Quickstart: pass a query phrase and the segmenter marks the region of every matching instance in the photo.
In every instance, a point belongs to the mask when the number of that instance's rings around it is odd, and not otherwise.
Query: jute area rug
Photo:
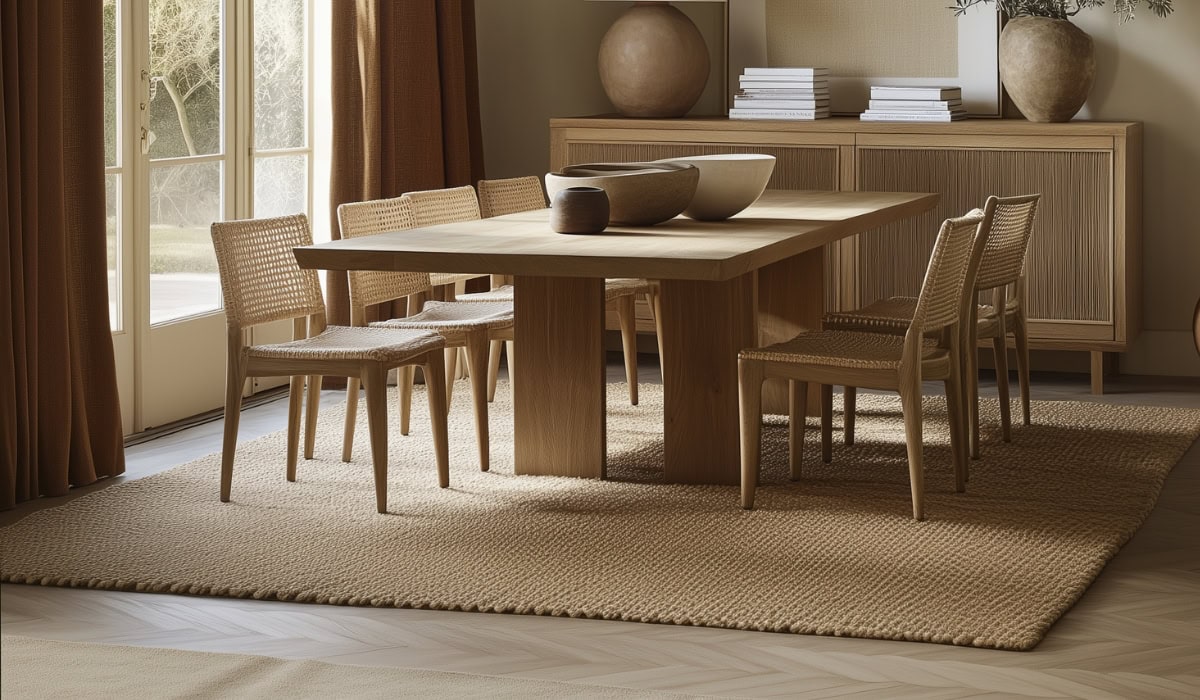
[[[538,680],[411,669],[337,665],[314,661],[291,661],[267,657],[54,641],[7,635],[0,638],[0,693],[6,698],[88,698],[92,700],[143,698],[322,698],[459,698],[634,699],[666,699],[686,697],[676,694]]]
[[[315,460],[300,463],[298,483],[286,483],[283,432],[239,446],[231,504],[218,502],[219,454],[150,477],[123,483],[28,517],[0,531],[0,578],[9,582],[329,603],[553,615],[944,643],[1019,650],[1033,648],[1149,515],[1167,473],[1200,432],[1200,411],[1071,403],[1036,403],[1033,426],[1015,426],[1011,444],[999,441],[995,402],[982,407],[984,458],[973,464],[967,493],[954,493],[943,400],[926,398],[927,522],[912,521],[902,419],[894,397],[862,395],[856,445],[844,446],[837,434],[832,465],[820,464],[817,430],[810,430],[802,481],[787,480],[785,419],[769,418],[764,434],[764,471],[755,511],[742,511],[736,487],[661,485],[662,387],[644,385],[639,406],[629,407],[622,384],[608,387],[609,481],[513,476],[510,395],[503,385],[492,408],[492,472],[478,471],[468,392],[460,381],[451,417],[451,489],[438,489],[423,395],[415,396],[412,435],[402,437],[391,415],[389,515],[376,514],[365,425],[360,425],[353,463],[340,462],[342,410],[323,410]]]

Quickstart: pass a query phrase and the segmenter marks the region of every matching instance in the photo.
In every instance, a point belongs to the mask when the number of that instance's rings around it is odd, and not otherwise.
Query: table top
[[[701,222],[679,217],[652,227],[610,227],[600,234],[570,235],[554,233],[549,227],[549,208],[492,218],[386,233],[295,248],[295,254],[301,267],[337,270],[378,270],[481,273],[565,277],[630,277],[724,281],[834,241],[930,210],[938,202],[938,194],[770,190],[745,211],[724,222]]]

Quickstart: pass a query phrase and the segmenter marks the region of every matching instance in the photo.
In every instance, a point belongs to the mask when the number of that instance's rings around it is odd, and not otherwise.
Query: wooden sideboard
[[[1021,120],[970,120],[947,124],[878,124],[842,117],[809,122],[739,121],[717,118],[646,120],[614,117],[556,118],[550,121],[551,169],[583,162],[640,161],[687,155],[723,153],[770,153],[779,159],[768,187],[779,189],[907,191],[941,193],[941,203],[928,214],[849,239],[826,249],[827,283],[826,302],[830,309],[852,309],[888,296],[917,294],[940,221],[982,205],[987,196],[1040,192],[1043,196],[1027,262],[1031,348],[1090,352],[1093,391],[1103,391],[1104,353],[1126,351],[1141,328],[1141,124],[1125,122],[1080,122],[1042,125]],[[654,330],[647,309],[639,310],[639,329]]]

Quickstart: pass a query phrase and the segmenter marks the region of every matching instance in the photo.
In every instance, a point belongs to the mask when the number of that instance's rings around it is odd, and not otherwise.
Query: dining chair
[[[652,310],[657,327],[659,307],[657,296],[657,286],[647,280],[630,278],[615,278],[605,280],[605,302],[616,310],[620,328],[630,404],[638,405],[636,302],[639,295],[645,296]],[[545,208],[547,204],[540,179],[534,176],[480,181],[478,187],[481,212],[485,218]],[[661,326],[657,333],[661,358]],[[498,354],[491,359],[493,364],[498,363]],[[495,393],[493,383],[490,393]]]
[[[512,340],[513,335],[513,306],[511,301],[476,302],[430,301],[407,317],[367,323],[368,307],[427,293],[431,288],[431,274],[422,272],[349,271],[351,326],[434,332],[444,338],[447,359],[465,347],[472,391],[481,471],[488,471],[490,463],[489,434],[486,386],[488,341]],[[342,239],[348,239],[417,227],[410,198],[402,196],[397,198],[342,204],[337,211]],[[350,461],[353,444],[359,389],[357,380],[351,378],[348,383],[342,461]],[[399,380],[401,434],[409,434],[409,415],[415,367],[401,369]],[[448,407],[453,377],[447,373],[445,380]]]
[[[904,416],[913,518],[924,519],[922,380],[942,380],[945,386],[956,491],[966,490],[965,420],[961,389],[960,347],[963,319],[967,317],[968,289],[972,289],[985,238],[982,214],[974,213],[945,221],[940,228],[914,313],[905,336],[830,329],[803,333],[790,340],[770,346],[743,350],[738,357],[741,438],[741,506],[752,509],[759,474],[763,382],[769,378],[783,378],[789,382],[789,465],[793,481],[801,476],[809,381],[822,384],[822,460],[831,461],[831,385],[840,384],[898,391]]]
[[[1024,266],[1041,194],[1009,197],[989,197],[984,207],[985,224],[989,229],[975,284],[976,293],[992,292],[991,304],[971,304],[973,322],[966,325],[968,333],[964,340],[964,368],[970,426],[970,453],[973,460],[980,457],[978,401],[977,343],[981,339],[991,339],[995,358],[1003,442],[1011,442],[1011,430],[1007,354],[1007,334],[1013,332],[1024,425],[1031,424],[1028,331],[1025,306],[1026,288]],[[916,297],[893,297],[854,311],[829,314],[823,319],[823,327],[832,329],[899,334],[905,333],[916,307]],[[848,385],[845,389],[844,433],[846,444],[854,444],[855,388]]]
[[[313,245],[308,220],[303,214],[263,219],[220,222],[211,225],[226,315],[228,336],[226,400],[219,500],[229,502],[243,389],[247,377],[290,376],[287,440],[287,481],[295,481],[304,377],[308,376],[305,459],[312,458],[321,375],[354,377],[365,385],[377,510],[386,513],[388,452],[386,416],[386,382],[389,369],[419,365],[431,380],[429,401],[439,483],[443,488],[449,485],[446,403],[444,389],[443,337],[427,330],[401,330],[386,328],[326,326],[325,308],[317,270],[300,268],[293,254],[294,247]],[[293,320],[293,341],[245,346],[244,331],[256,325],[285,320]]]

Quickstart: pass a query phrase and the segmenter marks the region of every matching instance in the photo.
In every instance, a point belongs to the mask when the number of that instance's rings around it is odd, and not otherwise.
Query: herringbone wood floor
[[[1103,698],[1200,697],[1200,443],[1172,471],[1153,516],[1035,651],[1022,653],[911,643],[845,639],[561,618],[309,605],[7,585],[0,587],[0,621],[4,632],[45,638],[246,653],[364,665],[398,666],[732,696],[817,698],[851,696],[858,698],[1062,697]],[[219,448],[219,421],[129,449],[130,479],[157,471]],[[1200,407],[1200,385],[1194,381],[1115,379],[1102,401]],[[1090,399],[1085,376],[1035,376],[1035,399]],[[283,427],[284,407],[280,402],[249,411],[243,422],[243,440]],[[3,524],[46,504],[30,504],[0,517]],[[644,379],[655,381],[653,365],[643,367]],[[327,391],[326,402],[342,400],[339,394]]]

